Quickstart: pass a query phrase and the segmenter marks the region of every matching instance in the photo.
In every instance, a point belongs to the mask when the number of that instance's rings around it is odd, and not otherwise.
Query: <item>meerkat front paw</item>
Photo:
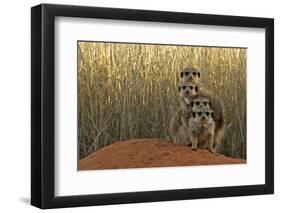
[[[192,150],[195,151],[197,151],[197,147],[196,146],[192,146]]]
[[[210,151],[208,152],[215,153],[214,149],[210,148],[208,150]]]

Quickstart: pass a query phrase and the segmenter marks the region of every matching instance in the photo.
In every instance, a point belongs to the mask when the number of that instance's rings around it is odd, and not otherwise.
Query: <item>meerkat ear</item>
[[[197,93],[199,89],[198,86],[195,86],[195,90]]]
[[[198,72],[198,76],[200,79],[201,76],[200,72]]]
[[[196,113],[194,112],[192,112],[193,119],[194,118],[196,117]]]
[[[213,119],[214,116],[214,112],[211,112],[211,116]]]
[[[181,78],[183,78],[183,72],[181,72],[180,75]]]
[[[178,89],[180,93],[181,88],[180,85],[178,88]]]
[[[191,107],[193,107],[194,106],[194,102],[192,100],[191,102]]]
[[[209,107],[213,106],[212,105],[210,101],[209,102]]]

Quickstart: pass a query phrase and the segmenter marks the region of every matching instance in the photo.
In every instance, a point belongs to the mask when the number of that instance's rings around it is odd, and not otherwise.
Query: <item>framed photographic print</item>
[[[274,20],[269,18],[244,17],[140,10],[42,4],[31,8],[31,83],[32,109],[31,168],[31,204],[40,208],[52,208],[97,205],[146,202],[268,194],[274,193]]]

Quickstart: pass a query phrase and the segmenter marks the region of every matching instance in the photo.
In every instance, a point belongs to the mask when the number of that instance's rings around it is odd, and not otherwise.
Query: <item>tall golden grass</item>
[[[85,42],[78,42],[78,115],[78,125],[79,155],[80,159],[95,151],[116,141],[121,141],[136,138],[166,138],[168,134],[168,126],[171,116],[178,106],[178,89],[179,72],[186,67],[194,67],[202,71],[202,83],[221,98],[224,103],[227,123],[227,128],[220,152],[228,156],[246,159],[246,48],[226,48],[165,45],[130,44],[120,43]]]

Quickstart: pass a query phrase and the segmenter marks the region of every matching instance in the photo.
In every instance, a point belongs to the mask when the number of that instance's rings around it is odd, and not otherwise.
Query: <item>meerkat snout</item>
[[[206,116],[204,114],[201,118],[202,121],[205,121],[206,120]]]

